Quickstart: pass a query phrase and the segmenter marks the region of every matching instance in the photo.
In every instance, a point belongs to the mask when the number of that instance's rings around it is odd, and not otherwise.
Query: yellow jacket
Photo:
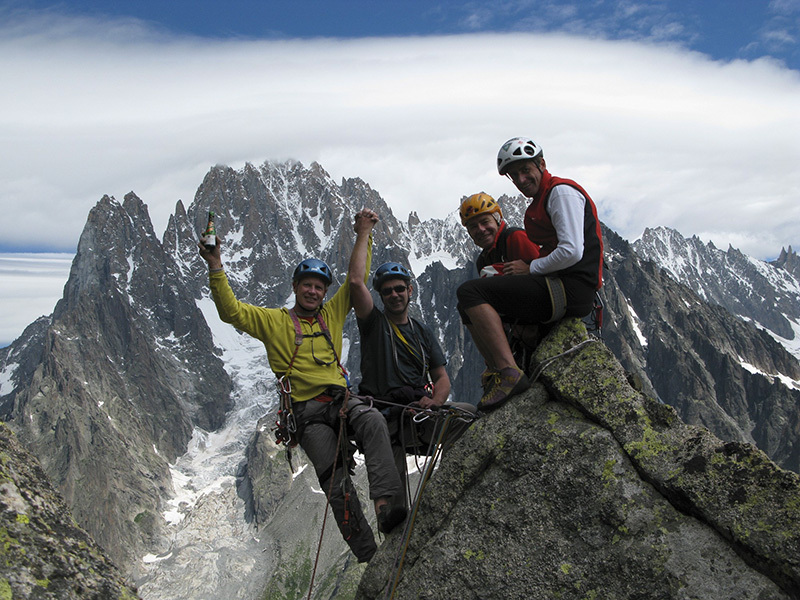
[[[292,398],[296,403],[315,398],[331,385],[346,387],[347,383],[336,360],[336,356],[341,358],[343,325],[351,306],[349,281],[346,279],[330,300],[324,303],[320,313],[331,335],[336,355],[323,335],[304,337],[303,342],[299,348],[289,376]],[[295,328],[288,309],[265,308],[241,302],[235,296],[223,270],[209,275],[211,292],[221,320],[262,341],[265,347],[271,370],[279,377],[286,373],[295,349]],[[303,335],[309,335],[322,331],[316,319],[311,322],[299,318]],[[366,264],[366,274],[371,270],[371,246],[370,242]]]

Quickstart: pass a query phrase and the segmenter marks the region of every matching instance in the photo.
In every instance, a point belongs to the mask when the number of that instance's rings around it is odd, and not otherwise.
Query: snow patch
[[[174,553],[170,552],[163,556],[157,556],[152,554],[148,554],[143,557],[142,560],[145,564],[150,564],[159,562],[171,558]]]
[[[639,341],[640,345],[645,349],[648,345],[648,341],[646,337],[643,333],[640,327],[641,320],[630,303],[626,301],[628,310],[632,318],[632,322],[634,331]]]
[[[12,377],[14,373],[19,366],[17,363],[8,363],[0,373],[0,396],[8,394],[12,392],[14,388],[14,384],[12,380]]]
[[[773,382],[777,380],[790,389],[800,390],[800,381],[794,380],[787,376],[780,373],[776,374],[767,373],[743,359],[740,355],[738,359],[741,366],[746,370],[752,374],[760,375]]]

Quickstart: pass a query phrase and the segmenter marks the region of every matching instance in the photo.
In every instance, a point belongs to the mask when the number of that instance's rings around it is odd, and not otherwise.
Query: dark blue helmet
[[[379,292],[385,280],[401,278],[408,282],[412,280],[412,276],[408,270],[401,264],[394,262],[387,262],[378,267],[373,278],[373,289]]]
[[[306,276],[315,276],[320,278],[324,281],[326,286],[330,285],[333,279],[331,270],[326,263],[318,259],[311,258],[306,259],[299,263],[294,271],[293,280],[295,282]]]

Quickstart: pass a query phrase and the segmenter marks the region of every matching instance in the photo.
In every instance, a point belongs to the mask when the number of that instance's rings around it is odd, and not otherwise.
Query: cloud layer
[[[481,34],[409,38],[322,39],[269,41],[217,40],[169,36],[146,29],[138,21],[102,21],[37,16],[0,26],[0,76],[10,91],[0,95],[0,207],[6,219],[2,248],[74,250],[89,210],[104,193],[120,197],[133,189],[148,205],[157,231],[162,231],[177,199],[190,202],[206,171],[214,164],[241,165],[289,158],[319,163],[335,177],[361,177],[382,195],[399,217],[415,210],[421,217],[441,217],[454,210],[460,197],[482,190],[496,196],[516,190],[493,169],[498,145],[516,135],[531,136],[543,147],[552,173],[578,180],[596,200],[601,219],[624,237],[635,240],[645,227],[665,225],[726,248],[729,243],[758,258],[772,258],[786,245],[800,246],[800,74],[769,60],[718,62],[681,48],[647,42],[605,41],[564,34]]]
[[[40,317],[50,315],[61,296],[68,277],[73,255],[69,254],[45,253],[31,254],[17,253],[15,254],[0,254],[0,277],[3,283],[3,292],[0,296],[0,347],[6,346],[22,334],[25,327]]]

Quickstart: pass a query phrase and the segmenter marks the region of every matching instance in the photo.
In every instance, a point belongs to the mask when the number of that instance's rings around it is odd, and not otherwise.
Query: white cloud
[[[413,209],[423,217],[441,217],[454,209],[460,197],[480,189],[496,195],[515,192],[511,183],[495,174],[493,161],[500,143],[515,135],[531,135],[544,147],[551,172],[580,181],[597,202],[601,218],[621,235],[634,240],[646,226],[669,225],[687,236],[707,232],[722,249],[735,240],[742,251],[760,258],[775,256],[783,245],[800,246],[800,169],[800,75],[771,61],[721,63],[679,48],[642,43],[605,41],[565,35],[491,34],[401,39],[250,41],[216,41],[168,37],[133,22],[65,21],[52,16],[44,21],[23,20],[0,30],[0,78],[14,84],[0,98],[0,207],[6,219],[5,245],[74,249],[90,208],[106,193],[120,197],[133,189],[148,205],[157,233],[162,231],[177,199],[190,202],[205,172],[213,165],[295,158],[307,164],[316,159],[335,177],[361,177],[377,190],[401,218]]]
[[[51,315],[58,300],[62,297],[63,287],[67,280],[73,256],[69,254],[54,253],[18,254],[0,254],[0,277],[3,283],[0,298],[0,347],[7,345],[21,334],[25,327],[41,316]]]

